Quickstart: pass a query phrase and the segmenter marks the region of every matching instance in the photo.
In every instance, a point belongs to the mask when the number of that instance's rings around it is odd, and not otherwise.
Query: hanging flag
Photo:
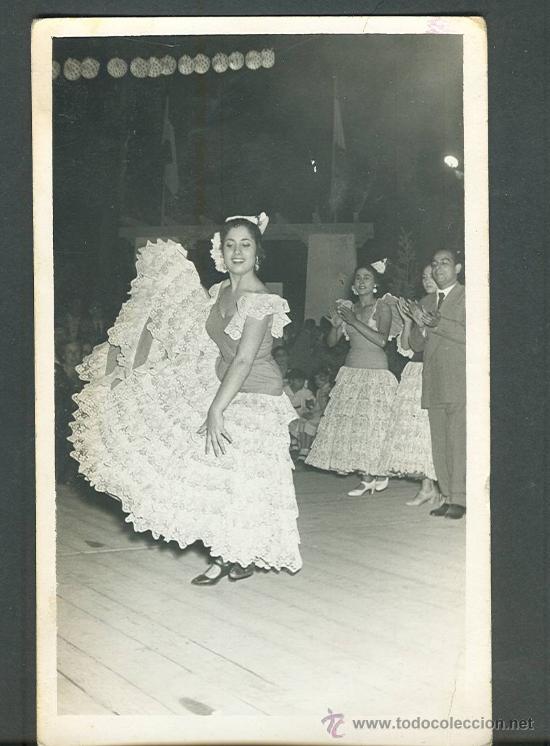
[[[163,224],[165,213],[166,190],[174,197],[178,194],[179,188],[179,179],[174,128],[169,117],[169,100],[167,95],[165,105],[163,127],[161,145],[164,164],[162,194],[161,221]]]
[[[346,148],[342,117],[338,94],[336,77],[334,80],[333,134],[332,149],[332,164],[331,179],[329,201],[329,207],[332,218],[336,222],[337,213],[343,204],[346,196],[348,186]]]

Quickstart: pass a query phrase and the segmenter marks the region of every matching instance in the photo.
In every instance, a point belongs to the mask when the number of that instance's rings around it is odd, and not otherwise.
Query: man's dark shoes
[[[466,512],[466,508],[461,505],[452,503],[454,504],[448,504],[448,508],[445,514],[444,518],[455,519],[459,519],[463,517]]]
[[[437,508],[433,509],[430,511],[430,515],[439,517],[444,516],[445,516],[450,506],[450,504],[446,502],[444,502]]]

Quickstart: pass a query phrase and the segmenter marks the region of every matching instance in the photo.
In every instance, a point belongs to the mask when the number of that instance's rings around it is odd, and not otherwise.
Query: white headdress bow
[[[384,259],[371,263],[371,266],[380,274],[384,274],[385,272],[388,259],[384,257]]]
[[[214,262],[216,270],[220,272],[227,272],[221,248],[221,239],[220,232],[217,231],[213,236],[211,240],[212,247],[210,254]],[[226,218],[225,222],[227,222],[238,219],[246,220],[256,225],[263,236],[269,222],[269,218],[265,212],[263,212],[256,216],[243,216],[239,215]]]
[[[243,219],[253,223],[257,225],[259,229],[261,234],[263,234],[269,222],[269,218],[265,212],[263,212],[256,216],[247,216],[239,215],[233,216],[226,218],[225,222],[227,222],[238,219]]]

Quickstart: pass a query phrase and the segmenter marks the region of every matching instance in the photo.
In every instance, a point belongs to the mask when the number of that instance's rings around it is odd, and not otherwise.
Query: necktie
[[[438,298],[437,309],[438,311],[440,309],[441,305],[445,298],[445,294],[443,292],[439,292],[438,294]]]

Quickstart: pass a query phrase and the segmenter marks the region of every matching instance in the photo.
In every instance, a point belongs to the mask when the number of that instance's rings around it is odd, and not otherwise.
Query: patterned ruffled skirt
[[[298,516],[289,450],[289,422],[297,417],[288,397],[239,392],[223,414],[232,442],[221,457],[205,453],[205,437],[197,434],[219,385],[213,369],[217,350],[203,332],[203,308],[200,309],[201,327],[192,328],[181,349],[149,366],[133,369],[112,389],[110,380],[102,375],[107,344],[97,348],[81,368],[89,383],[74,397],[78,407],[72,426],[73,457],[79,461],[79,470],[95,489],[117,498],[136,532],[151,531],[154,537],[177,542],[182,549],[200,539],[214,556],[221,556],[225,561],[264,568],[296,572],[302,565],[296,521]],[[187,282],[177,289],[177,307],[192,314],[191,304],[204,305],[203,296],[189,293]],[[170,332],[180,343],[183,339],[171,325]],[[175,351],[169,342],[162,342],[168,353]],[[131,306],[125,315],[132,319]],[[165,339],[155,328],[159,341]]]
[[[387,370],[344,367],[340,369],[326,409],[320,422],[315,440],[306,461],[310,465],[321,469],[345,472],[360,472],[373,475],[384,475],[383,465],[384,447],[390,422],[393,402],[398,384],[393,374]]]
[[[385,457],[383,463],[385,473],[401,476],[436,479],[433,462],[429,420],[427,411],[421,408],[422,382],[423,363],[409,362],[404,369],[394,402],[391,423],[385,448]]]

